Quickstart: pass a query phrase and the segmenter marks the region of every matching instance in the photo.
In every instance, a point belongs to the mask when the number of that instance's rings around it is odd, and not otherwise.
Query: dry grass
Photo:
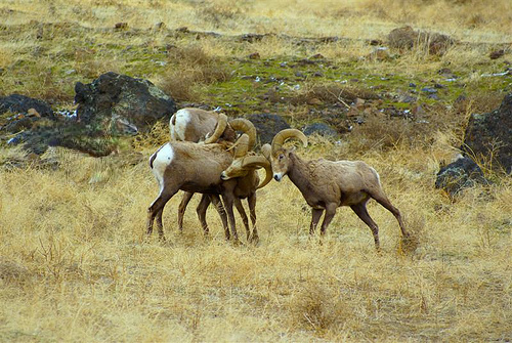
[[[234,246],[224,240],[219,218],[213,209],[207,213],[213,239],[205,240],[193,209],[199,200],[194,198],[185,217],[185,233],[176,232],[176,211],[180,196],[171,200],[163,216],[169,244],[160,244],[155,237],[144,238],[146,209],[159,191],[147,165],[147,158],[168,136],[166,122],[133,141],[130,152],[96,159],[61,148],[49,153],[61,163],[57,171],[36,168],[22,150],[0,148],[0,341],[120,341],[141,342],[254,341],[282,342],[299,341],[399,342],[448,341],[512,341],[512,284],[510,251],[512,247],[512,184],[510,176],[493,175],[494,185],[467,190],[454,202],[433,188],[440,161],[449,161],[457,151],[468,114],[495,109],[503,96],[496,91],[476,91],[482,78],[479,66],[488,59],[487,45],[451,47],[444,56],[432,56],[421,46],[389,61],[360,60],[372,51],[365,39],[384,39],[391,29],[408,24],[417,29],[443,32],[459,40],[481,43],[510,42],[511,3],[507,0],[495,0],[491,6],[483,0],[342,1],[268,0],[238,3],[225,0],[205,1],[61,0],[45,1],[9,0],[0,3],[1,24],[0,57],[1,95],[19,92],[59,103],[72,103],[74,81],[86,82],[106,71],[133,73],[150,79],[181,101],[201,101],[204,85],[231,80],[230,58],[245,58],[256,50],[264,60],[286,56],[304,58],[320,52],[334,64],[348,62],[352,68],[380,76],[389,73],[410,76],[431,80],[444,66],[463,71],[459,82],[472,92],[448,109],[426,107],[428,123],[368,115],[365,124],[335,143],[323,138],[311,138],[309,147],[297,151],[306,158],[361,159],[375,167],[392,202],[402,211],[415,244],[402,245],[395,217],[372,201],[368,209],[381,229],[382,254],[375,253],[371,232],[348,208],[340,208],[324,240],[308,237],[310,210],[298,190],[286,179],[281,183],[273,182],[258,192],[259,245]],[[315,47],[295,45],[293,41],[273,34],[253,43],[202,38],[194,42],[152,28],[161,21],[171,30],[185,26],[193,30],[232,34],[265,33],[320,37],[333,36],[353,38]],[[365,88],[350,88],[307,81],[289,117],[308,117],[308,104],[315,99],[328,104],[368,97]],[[159,48],[166,47],[166,61],[153,60]],[[124,49],[132,49],[147,60],[137,61]],[[126,30],[110,30],[121,20],[129,24]],[[52,21],[39,36],[41,23]],[[16,161],[24,168],[15,168],[7,161]],[[162,69],[151,67],[158,62],[166,62]],[[55,78],[57,70],[66,77]]]
[[[204,47],[204,42],[203,45],[198,44],[179,47],[171,46],[168,51],[168,58],[169,66],[164,73],[156,82],[160,87],[164,91],[178,101],[195,101],[200,99],[199,89],[201,85],[227,81],[231,78],[230,70],[222,62],[219,58],[211,55]]]
[[[133,167],[119,161],[122,157],[90,158],[62,149],[56,150],[63,167],[55,172],[28,169],[0,173],[0,237],[2,256],[0,263],[2,341],[46,340],[75,341],[317,341],[395,341],[454,340],[485,341],[510,339],[512,306],[510,267],[512,186],[507,179],[485,191],[479,188],[469,191],[454,205],[433,189],[433,177],[438,163],[424,155],[420,149],[392,151],[385,155],[370,153],[349,154],[353,147],[317,141],[312,152],[298,151],[307,156],[327,155],[336,158],[363,158],[379,170],[387,193],[402,211],[418,245],[414,251],[401,252],[398,225],[390,214],[373,202],[369,210],[380,225],[383,253],[375,254],[370,231],[348,209],[340,209],[323,243],[308,239],[309,210],[295,187],[287,180],[281,184],[273,183],[259,192],[258,209],[261,242],[259,246],[235,247],[224,241],[218,218],[212,211],[209,215],[213,236],[211,242],[203,239],[192,205],[185,219],[185,234],[175,232],[178,196],[170,202],[164,216],[169,245],[158,244],[155,237],[144,241],[145,209],[158,191],[145,159]]]

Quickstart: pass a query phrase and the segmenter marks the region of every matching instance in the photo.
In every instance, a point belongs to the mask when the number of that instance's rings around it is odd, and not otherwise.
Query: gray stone
[[[170,117],[177,109],[176,105],[172,98],[167,95],[149,81],[109,72],[100,76],[90,84],[83,84],[79,82],[75,85],[75,101],[78,105],[77,112],[78,121],[83,124],[95,126],[102,131],[117,134],[124,134],[123,130],[119,131],[119,123],[123,122],[123,127],[130,126],[130,131],[143,131],[150,127],[158,120]]]
[[[38,112],[41,117],[53,117],[53,111],[49,104],[41,100],[28,97],[23,95],[17,94],[13,94],[5,97],[0,97],[0,114],[3,114],[7,112],[27,114],[29,109],[33,108]]]
[[[481,169],[474,161],[467,157],[463,157],[458,159],[454,162],[440,169],[436,177],[435,188],[445,190],[451,197],[455,196],[465,189],[465,188],[472,187],[478,184],[489,184],[489,181],[485,178]]]
[[[337,131],[328,125],[324,123],[314,123],[307,125],[304,129],[304,134],[308,136],[313,134],[317,134],[321,136],[328,137],[335,137],[338,135]]]
[[[492,157],[493,166],[503,167],[507,173],[512,173],[512,93],[506,95],[500,107],[492,112],[483,114],[472,114],[470,118],[465,132],[463,150],[469,155],[484,160],[488,160]]]
[[[255,114],[248,116],[247,120],[248,119],[255,125],[260,142],[260,144],[271,143],[272,140],[275,134],[284,129],[290,128],[290,125],[280,116],[272,114]]]

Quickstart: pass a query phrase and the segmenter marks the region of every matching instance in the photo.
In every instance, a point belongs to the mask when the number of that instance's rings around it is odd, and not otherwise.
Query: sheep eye
[[[278,159],[281,160],[284,158],[284,155],[280,154],[282,155],[279,155]]]

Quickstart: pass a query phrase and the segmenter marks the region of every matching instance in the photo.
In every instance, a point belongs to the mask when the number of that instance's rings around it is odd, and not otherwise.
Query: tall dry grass
[[[245,2],[234,3],[226,0],[192,1],[169,1],[155,0],[146,4],[129,0],[39,1],[16,0],[7,2],[0,8],[6,16],[5,24],[25,23],[34,20],[45,22],[58,21],[76,21],[90,27],[113,27],[115,23],[122,21],[127,22],[132,27],[145,29],[153,27],[157,22],[163,22],[170,28],[186,27],[195,30],[238,34],[242,32],[265,33],[281,33],[300,36],[309,35],[318,36],[335,35],[356,38],[366,37],[379,38],[398,25],[412,24],[420,28],[445,32],[453,35],[460,39],[471,41],[508,42],[512,32],[510,26],[512,4],[507,0],[494,0],[491,7],[487,1],[479,0],[406,0],[396,1],[386,0],[377,2],[366,0],[335,1],[331,0],[319,1],[293,0]]]
[[[179,195],[170,201],[164,214],[165,228],[170,244],[159,244],[156,237],[144,240],[145,209],[157,194],[157,186],[144,159],[132,166],[123,155],[94,159],[61,148],[55,155],[62,163],[57,172],[30,169],[0,172],[0,281],[3,290],[0,299],[0,340],[5,341],[304,341],[318,340],[337,341],[489,341],[510,339],[512,301],[509,251],[511,246],[512,185],[507,177],[491,187],[468,190],[455,204],[432,188],[438,161],[420,149],[396,149],[385,154],[357,149],[352,141],[337,146],[322,139],[313,141],[312,149],[298,153],[306,157],[364,159],[379,171],[386,191],[394,204],[401,209],[418,245],[414,251],[400,249],[399,227],[391,214],[375,203],[370,203],[369,210],[381,229],[382,254],[375,253],[370,230],[347,208],[340,208],[323,242],[308,236],[310,210],[296,188],[287,179],[281,183],[273,182],[258,193],[258,218],[261,240],[259,245],[234,246],[224,241],[219,218],[214,211],[208,213],[213,238],[204,240],[193,209],[198,200],[194,200],[185,218],[185,233],[176,232],[176,212]]]
[[[57,171],[39,168],[20,150],[0,148],[0,341],[174,341],[186,342],[209,341],[385,341],[510,341],[512,337],[512,279],[511,274],[512,184],[509,176],[493,175],[494,185],[466,190],[455,202],[433,188],[438,165],[456,155],[465,116],[494,109],[501,98],[492,93],[482,93],[455,104],[450,111],[442,111],[429,124],[373,119],[338,142],[312,137],[309,149],[297,149],[304,158],[363,159],[379,171],[385,191],[404,216],[417,246],[400,246],[399,227],[391,214],[372,201],[368,209],[381,229],[382,254],[376,254],[370,230],[347,208],[340,208],[324,239],[308,236],[310,210],[297,189],[286,179],[281,183],[273,182],[258,192],[259,245],[234,246],[223,239],[220,220],[214,210],[207,212],[213,238],[205,240],[193,209],[199,200],[193,199],[185,218],[185,233],[176,232],[176,212],[179,196],[171,200],[164,213],[165,231],[171,243],[165,244],[144,236],[146,209],[159,191],[146,159],[167,137],[168,128],[161,124],[132,143],[133,152],[96,159],[60,148],[51,157],[61,162]],[[359,59],[371,51],[363,39],[383,39],[392,28],[407,24],[416,28],[447,33],[457,39],[481,43],[510,41],[510,0],[495,0],[491,6],[482,0],[342,1],[269,0],[235,3],[226,0],[206,1],[52,0],[9,0],[1,3],[0,52],[1,96],[17,91],[57,102],[72,102],[72,84],[78,76],[92,79],[105,71],[139,70],[152,60],[138,64],[120,49],[129,46],[147,49],[169,45],[166,74],[147,71],[153,80],[182,101],[200,99],[202,85],[229,79],[229,66],[222,62],[226,56],[240,58],[258,50],[262,58],[320,53],[335,63],[359,61],[354,68],[428,78],[446,65],[466,71],[460,83],[476,88],[481,78],[478,67],[487,57],[487,47],[453,47],[442,57],[431,59],[421,48],[394,60],[379,62]],[[274,35],[252,44],[237,44],[203,38],[193,44],[161,31],[149,30],[162,21],[170,30],[185,26],[192,30],[237,34],[272,33],[296,36],[341,36],[357,39],[322,45],[312,52]],[[320,97],[327,102],[340,91],[312,83],[302,96]],[[126,32],[103,31],[122,21],[129,23]],[[54,77],[57,68],[77,71],[62,79]],[[40,22],[56,22],[38,39]],[[143,34],[131,35],[130,29],[144,29]],[[4,163],[15,160],[22,169]]]

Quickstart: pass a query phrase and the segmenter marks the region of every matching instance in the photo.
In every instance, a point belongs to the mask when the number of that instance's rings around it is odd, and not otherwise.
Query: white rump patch
[[[152,170],[159,184],[162,191],[164,183],[163,180],[165,171],[168,165],[170,165],[174,157],[174,152],[172,147],[170,143],[166,143],[160,150],[156,152],[156,156],[153,161],[153,166]]]
[[[171,138],[175,140],[179,140],[184,141],[185,137],[186,129],[191,120],[191,116],[190,112],[186,109],[181,109],[175,113],[175,124],[173,127],[171,123]]]

